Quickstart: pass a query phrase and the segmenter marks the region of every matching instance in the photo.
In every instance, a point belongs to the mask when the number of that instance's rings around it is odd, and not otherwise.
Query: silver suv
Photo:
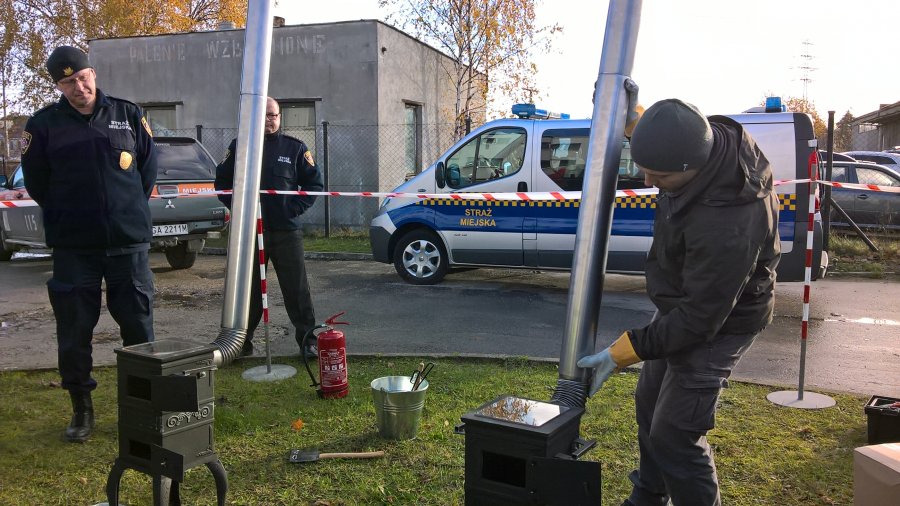
[[[892,152],[870,151],[850,151],[842,153],[849,156],[850,156],[856,160],[871,162],[887,167],[900,175],[900,153]]]
[[[207,238],[217,237],[226,226],[230,217],[227,208],[213,195],[202,195],[212,191],[216,164],[204,147],[192,137],[156,137],[158,176],[153,195],[157,197],[150,200],[153,230],[152,248],[163,251],[172,269],[186,269],[193,265]],[[15,251],[24,247],[46,248],[41,212],[37,206],[19,207],[0,207],[0,260],[9,260]],[[5,185],[0,188],[0,201],[29,200],[20,166]],[[167,197],[179,193],[191,193],[197,196]]]

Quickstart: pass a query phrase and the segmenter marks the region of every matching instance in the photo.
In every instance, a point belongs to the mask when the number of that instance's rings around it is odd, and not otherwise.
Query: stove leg
[[[171,479],[170,495],[168,505],[171,506],[181,506],[182,504],[180,497],[180,482]]]
[[[116,459],[109,474],[106,486],[107,502],[109,506],[119,506],[118,498],[119,484],[122,476],[126,468]]]
[[[206,465],[213,475],[215,481],[217,494],[217,506],[225,506],[225,503],[228,486],[227,481],[227,474],[225,469],[220,460],[217,459],[213,461],[207,462]]]
[[[152,477],[153,483],[153,506],[180,506],[180,500],[178,500],[178,496],[177,487],[175,498],[179,502],[175,503],[170,503],[170,494],[173,482],[170,478],[160,475],[156,475]]]

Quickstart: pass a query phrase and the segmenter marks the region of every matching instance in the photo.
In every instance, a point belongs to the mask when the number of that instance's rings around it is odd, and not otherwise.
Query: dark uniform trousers
[[[292,324],[295,328],[295,338],[299,344],[305,333],[316,325],[314,309],[304,262],[303,230],[265,230],[264,235],[264,248],[266,255],[266,261],[271,260],[280,285],[285,307]],[[253,269],[254,276],[253,287],[251,294],[247,341],[253,340],[254,331],[258,326],[263,314],[259,267]]]
[[[99,319],[101,307],[101,280],[106,279],[107,308],[119,326],[121,337],[125,346],[153,341],[152,306],[154,291],[152,275],[148,262],[148,250],[111,256],[94,253],[86,254],[56,247],[53,251],[53,276],[47,283],[49,297],[57,323],[58,361],[63,388],[76,393],[89,392],[96,388],[96,381],[91,377],[92,365],[92,342],[93,331]]]
[[[639,469],[631,473],[630,478],[634,486],[629,501],[636,506],[665,506],[671,497],[673,506],[712,506],[721,504],[713,457],[706,438],[707,432],[714,427],[716,406],[721,389],[727,386],[727,379],[743,353],[750,347],[758,333],[747,334],[719,335],[711,342],[664,359],[648,360],[643,363],[635,395],[640,460]]]

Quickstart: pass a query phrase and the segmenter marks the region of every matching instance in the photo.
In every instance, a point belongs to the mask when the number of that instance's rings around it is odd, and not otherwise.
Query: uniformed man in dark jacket
[[[152,307],[154,291],[148,256],[152,230],[148,201],[156,180],[157,168],[152,134],[140,107],[130,102],[105,95],[95,86],[95,73],[84,52],[74,47],[62,46],[53,51],[47,61],[47,69],[61,94],[60,100],[36,112],[26,123],[21,161],[28,193],[42,209],[46,242],[53,250],[53,276],[48,282],[48,294],[57,321],[58,359],[63,388],[68,390],[73,404],[74,416],[65,433],[66,440],[82,442],[88,438],[94,425],[91,391],[97,387],[92,376],[92,332],[99,319],[101,304],[101,280],[106,282],[108,311],[119,325],[124,346],[153,341]]]
[[[295,329],[295,338],[299,345],[305,333],[317,325],[305,267],[301,216],[315,202],[315,196],[283,195],[261,195],[260,202],[264,233],[264,249],[267,263],[271,259],[280,284],[286,310]],[[307,146],[300,140],[284,134],[281,130],[281,116],[279,103],[270,97],[267,99],[260,189],[321,191],[324,187],[322,177]],[[243,355],[251,355],[253,334],[262,316],[262,304],[259,269],[253,269],[254,277],[247,336],[243,349]],[[235,158],[237,139],[231,141],[225,159],[217,168],[215,186],[216,190],[233,189]],[[306,350],[301,350],[309,359],[317,356],[315,340],[311,339]],[[220,195],[220,200],[231,209],[231,195]]]
[[[645,270],[647,291],[658,310],[652,322],[643,328],[629,330],[604,351],[581,359],[577,365],[595,369],[589,392],[592,396],[615,369],[643,361],[635,397],[640,457],[639,469],[630,474],[634,489],[624,505],[666,505],[670,499],[675,506],[705,506],[721,504],[716,471],[706,434],[714,425],[717,399],[735,365],[759,333],[772,321],[776,270],[780,255],[778,228],[778,198],[773,189],[773,174],[768,161],[741,124],[722,116],[706,118],[693,106],[672,98],[652,105],[638,122],[631,138],[631,154],[636,165],[644,172],[646,185],[659,187],[653,239]]]

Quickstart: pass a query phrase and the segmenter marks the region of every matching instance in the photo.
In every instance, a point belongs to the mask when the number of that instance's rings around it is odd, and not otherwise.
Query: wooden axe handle
[[[348,453],[320,453],[319,457],[320,459],[335,458],[372,458],[381,457],[385,455],[384,451],[376,451],[372,452]]]

